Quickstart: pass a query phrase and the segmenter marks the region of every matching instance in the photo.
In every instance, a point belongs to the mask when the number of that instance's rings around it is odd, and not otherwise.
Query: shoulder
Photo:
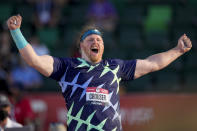
[[[118,67],[122,70],[128,69],[132,69],[136,67],[136,61],[138,60],[133,59],[135,60],[129,60],[115,59],[109,59],[108,61],[107,59],[107,64],[108,62],[109,66],[120,66]]]
[[[64,66],[62,65],[67,66],[74,66],[74,65],[79,63],[81,62],[77,59],[79,58],[66,57],[68,58],[58,57],[53,57],[54,61],[54,65],[57,66],[57,65],[61,65]]]
[[[61,57],[54,57],[53,55],[54,63],[59,61],[64,62],[70,62],[74,59],[76,58],[65,57],[67,58]]]
[[[108,62],[110,64],[117,64],[121,65],[127,63],[135,63],[138,61],[135,59],[128,60],[116,59],[107,59],[105,60],[104,61],[104,62]]]
[[[124,60],[118,59],[107,59],[105,60],[104,61],[104,62],[108,62],[110,64],[118,64],[122,62]]]
[[[104,60],[104,62],[109,64],[110,66],[117,65],[122,66],[123,65],[125,61],[121,59],[106,59],[108,60]]]

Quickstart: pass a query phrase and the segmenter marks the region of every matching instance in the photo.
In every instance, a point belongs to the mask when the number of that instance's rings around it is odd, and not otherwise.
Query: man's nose
[[[93,43],[97,43],[98,42],[95,38],[93,41]]]

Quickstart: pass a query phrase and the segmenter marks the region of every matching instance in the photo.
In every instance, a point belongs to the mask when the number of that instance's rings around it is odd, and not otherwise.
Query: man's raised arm
[[[42,74],[47,77],[50,76],[53,71],[53,61],[54,63],[53,57],[52,57],[48,55],[38,56],[32,47],[25,39],[22,34],[20,30],[21,23],[22,21],[22,17],[19,15],[15,16],[13,16],[8,19],[7,24],[10,31],[13,39],[16,44],[17,48],[18,48],[21,55],[28,65],[31,66],[37,70]]]
[[[184,35],[179,38],[178,43],[176,47],[165,52],[157,54],[150,56],[147,58],[143,60],[138,59],[137,61],[135,75],[134,77],[135,79],[140,77],[151,72],[153,72],[164,68],[168,65],[186,52],[187,52],[192,48],[192,44],[189,38],[184,34]]]

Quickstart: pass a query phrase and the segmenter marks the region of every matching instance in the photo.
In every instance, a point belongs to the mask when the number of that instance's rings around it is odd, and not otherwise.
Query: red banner
[[[197,98],[197,94],[131,94],[127,96],[121,96],[120,99],[121,110],[123,129],[125,131],[197,131],[197,103],[196,105]],[[37,94],[27,95],[31,99],[32,107],[38,114],[43,121],[45,130],[47,131],[47,128],[50,122],[61,122],[66,123],[66,110],[64,100],[61,93],[41,93]]]

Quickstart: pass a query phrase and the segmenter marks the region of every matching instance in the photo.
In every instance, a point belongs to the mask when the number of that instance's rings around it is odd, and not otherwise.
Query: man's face
[[[102,60],[102,56],[104,51],[104,46],[102,37],[99,35],[93,34],[88,36],[80,43],[81,51],[82,58],[83,58],[88,61],[93,63],[97,63],[101,61]]]

